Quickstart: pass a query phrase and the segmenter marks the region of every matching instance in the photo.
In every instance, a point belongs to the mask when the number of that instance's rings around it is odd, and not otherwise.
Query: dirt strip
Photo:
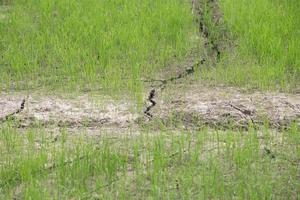
[[[121,130],[129,127],[135,120],[139,116],[134,111],[134,106],[124,101],[118,101],[108,97],[99,95],[97,96],[82,95],[75,98],[64,98],[56,96],[48,96],[30,95],[27,97],[23,94],[0,94],[0,118],[6,119],[8,114],[11,118],[10,120],[17,122],[19,127],[31,127],[35,126],[50,127],[62,127],[77,128],[86,127],[90,129],[109,128],[114,128]],[[22,112],[14,112],[18,109],[25,96],[26,98],[25,108],[23,108]]]
[[[187,127],[204,126],[228,128],[231,127],[239,127],[247,129],[250,124],[261,125],[268,123],[271,127],[280,129],[288,126],[295,121],[300,127],[300,94],[289,94],[270,92],[248,92],[241,89],[230,87],[206,87],[199,84],[188,84],[176,84],[160,97],[156,97],[157,106],[152,110],[154,116],[165,124],[176,123]]]
[[[191,128],[203,126],[228,128],[229,127],[236,127],[247,128],[251,122],[256,125],[261,125],[267,122],[274,128],[284,128],[294,122],[300,126],[300,94],[291,94],[264,92],[246,92],[240,89],[228,87],[207,87],[196,84],[177,83],[158,95],[152,97],[156,104],[151,113],[153,118],[150,122],[148,118],[143,112],[135,110],[133,104],[127,102],[114,100],[108,97],[83,95],[75,98],[64,98],[56,96],[47,96],[31,95],[26,97],[25,106],[22,111],[16,113],[24,99],[24,94],[0,94],[0,118],[4,118],[10,114],[10,120],[16,121],[19,128],[34,127],[62,127],[71,128],[75,130],[82,128],[87,128],[92,134],[100,130],[108,130],[121,133],[125,130],[132,129],[138,129],[141,121],[144,123],[155,123],[159,121],[163,123],[167,126],[183,126],[186,128]],[[13,117],[10,113],[14,113]]]

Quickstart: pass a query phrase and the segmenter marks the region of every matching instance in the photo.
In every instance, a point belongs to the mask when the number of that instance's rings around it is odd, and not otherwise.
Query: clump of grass
[[[223,11],[224,22],[231,34],[231,38],[234,38],[238,46],[234,49],[230,49],[226,52],[223,52],[223,59],[213,71],[209,71],[207,76],[213,80],[224,82],[237,85],[256,87],[263,89],[278,89],[292,91],[300,82],[300,60],[299,19],[300,5],[299,1],[291,0],[286,1],[256,0],[250,2],[245,0],[226,0],[219,2],[222,13]]]
[[[158,69],[164,67],[167,62],[175,56],[179,58],[184,57],[195,44],[196,29],[188,1],[172,0],[161,1],[157,0],[137,1],[126,1],[114,0],[110,1],[98,0],[79,1],[75,0],[61,0],[57,1],[47,0],[42,1],[32,0],[25,1],[21,0],[16,0],[11,3],[11,10],[7,22],[0,24],[0,31],[1,37],[0,44],[1,88],[16,88],[20,89],[41,86],[46,86],[54,88],[88,88],[92,89],[109,88],[110,92],[118,90],[140,91],[142,87],[141,76],[150,75]]]
[[[230,199],[234,198],[241,199],[253,198],[258,199],[296,199],[300,187],[298,179],[299,173],[298,164],[300,156],[299,147],[299,130],[296,124],[283,133],[277,133],[266,128],[261,132],[252,129],[248,132],[201,130],[197,132],[190,132],[186,131],[177,133],[162,132],[155,134],[146,132],[139,136],[131,137],[121,136],[116,139],[103,135],[100,139],[91,138],[84,133],[73,136],[62,129],[59,137],[55,139],[41,129],[26,130],[22,135],[11,125],[7,124],[0,127],[0,198],[7,199],[94,199],[143,199],[147,198],[160,199]]]

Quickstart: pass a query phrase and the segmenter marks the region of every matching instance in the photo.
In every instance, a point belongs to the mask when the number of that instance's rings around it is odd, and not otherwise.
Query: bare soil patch
[[[279,129],[284,128],[295,122],[300,126],[300,94],[289,94],[270,92],[247,92],[237,88],[227,87],[213,87],[203,86],[198,83],[189,84],[182,82],[170,86],[167,90],[158,91],[152,100],[156,102],[149,112],[152,116],[151,120],[142,110],[138,111],[136,110],[133,102],[118,100],[103,96],[90,96],[86,94],[73,98],[65,98],[57,96],[41,96],[36,94],[28,96],[21,94],[0,94],[0,117],[1,121],[12,120],[21,128],[32,127],[50,127],[54,128],[64,127],[77,130],[81,128],[85,128],[93,133],[105,130],[122,133],[128,130],[138,130],[141,124],[153,124],[159,121],[165,125],[174,128],[181,125],[185,128],[198,128],[203,126],[228,128],[233,127],[243,128],[247,129],[251,124],[259,126],[268,123],[271,127]],[[25,108],[19,112],[21,104],[25,98]]]
[[[104,96],[94,96],[84,95],[73,98],[64,98],[57,96],[49,96],[31,95],[27,96],[23,94],[0,94],[0,119],[5,119],[13,113],[12,119],[18,122],[19,127],[34,127],[32,126],[55,127],[78,128],[84,127],[92,130],[96,130],[108,128],[115,129],[123,129],[131,127],[133,121],[139,116],[135,112],[134,106],[127,102],[114,100],[111,98]],[[19,108],[21,103],[25,98],[25,107],[22,112],[14,114]]]
[[[156,106],[153,110],[152,114],[156,119],[160,119],[165,124],[169,124],[173,122],[183,122],[183,126],[190,127],[197,127],[205,125],[216,127],[221,127],[225,128],[232,127],[248,128],[250,124],[257,125],[262,125],[268,123],[271,127],[280,129],[288,126],[294,122],[300,126],[300,94],[288,94],[272,92],[261,92],[257,91],[251,92],[244,91],[241,89],[230,87],[209,87],[194,83],[189,84],[183,83],[181,84],[174,85],[166,92],[161,94],[161,98],[157,94],[156,102]]]

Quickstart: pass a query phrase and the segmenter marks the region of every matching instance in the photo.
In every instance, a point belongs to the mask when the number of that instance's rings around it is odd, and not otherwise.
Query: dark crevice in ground
[[[196,15],[197,22],[199,25],[199,31],[205,40],[205,47],[207,51],[209,54],[210,59],[215,62],[219,62],[221,58],[222,50],[221,45],[223,44],[220,44],[225,42],[223,38],[225,35],[226,37],[226,31],[224,31],[223,26],[224,26],[221,22],[222,17],[221,12],[218,6],[218,1],[216,0],[195,0],[191,3],[193,3],[193,12],[197,14]]]
[[[193,12],[195,11],[198,22],[199,27],[199,31],[206,41],[204,46],[207,52],[211,51],[213,55],[209,59],[214,60],[214,56],[218,63],[221,57],[221,51],[217,42],[212,35],[212,30],[210,30],[208,23],[212,23],[215,25],[212,27],[217,27],[218,23],[213,21],[215,19],[209,19],[209,21],[204,17],[209,15],[209,10],[205,7],[209,6],[211,10],[212,9],[216,9],[217,7],[213,5],[218,3],[212,0],[205,0],[201,1],[197,0],[192,2]],[[150,119],[153,118],[153,114],[151,114],[151,110],[158,104],[154,99],[157,90],[163,91],[166,88],[167,84],[186,77],[194,73],[195,72],[195,68],[200,66],[204,64],[207,60],[207,58],[203,58],[198,62],[193,65],[187,68],[182,72],[168,79],[158,80],[149,80],[146,82],[161,82],[157,87],[152,89],[149,93],[147,101],[151,104],[145,108],[144,114]],[[214,14],[209,16],[212,18],[215,18]],[[219,11],[213,10],[213,14],[214,13]]]
[[[147,106],[145,112],[144,110],[145,117],[146,115],[149,119],[153,118],[153,113],[152,115],[150,111],[157,105],[157,103],[154,99],[158,90],[162,91],[166,88],[167,84],[171,83],[180,79],[186,78],[187,76],[192,75],[195,71],[196,66],[197,68],[201,65],[202,65],[207,61],[205,60],[207,59],[203,58],[198,62],[197,62],[193,65],[187,68],[182,72],[177,75],[167,79],[159,80],[152,80],[149,82],[160,82],[160,84],[155,88],[151,89],[148,96],[147,101],[151,103],[151,105]]]
[[[0,122],[4,122],[9,120],[13,118],[14,116],[14,115],[18,114],[24,110],[25,106],[25,101],[26,103],[25,99],[23,99],[19,108],[15,111],[1,118],[0,117]]]
[[[144,112],[144,113],[148,118],[152,118],[153,116],[150,112],[152,108],[156,105],[156,102],[154,100],[156,90],[154,89],[152,89],[149,94],[148,99],[148,100],[151,104],[152,105],[148,106]]]
[[[157,80],[161,82],[157,87],[158,88],[162,90],[164,90],[169,83],[173,82],[186,77],[194,73],[195,72],[195,68],[198,67],[200,66],[198,65],[203,65],[205,63],[206,59],[202,58],[200,62],[197,62],[193,65],[187,68],[181,73],[180,73],[177,75],[168,79],[161,80]]]

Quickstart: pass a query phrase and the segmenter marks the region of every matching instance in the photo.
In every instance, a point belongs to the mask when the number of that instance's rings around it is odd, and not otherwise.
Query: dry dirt
[[[182,123],[183,121],[183,126],[189,127],[202,126],[220,127],[224,128],[233,127],[238,127],[247,128],[249,124],[262,125],[268,122],[271,127],[280,129],[289,126],[292,122],[296,122],[300,127],[300,94],[289,94],[270,92],[248,92],[238,88],[228,87],[208,87],[197,84],[188,84],[178,84],[168,91],[157,96],[156,101],[157,105],[152,112],[153,116],[162,120],[163,122],[168,123],[168,120],[175,120],[177,123],[179,118]]]
[[[0,121],[8,121],[4,118],[19,109],[23,99],[25,99],[25,108],[19,113],[12,115],[12,120],[17,122],[18,127],[22,128],[29,127],[64,127],[74,129],[85,128],[93,132],[105,131],[110,130],[113,132],[124,132],[127,130],[138,130],[141,123],[144,125],[150,123],[161,121],[167,126],[170,121],[181,124],[186,128],[192,128],[201,126],[220,127],[248,127],[250,122],[256,125],[260,125],[268,121],[273,128],[283,128],[295,121],[300,127],[300,94],[291,94],[264,92],[246,92],[236,88],[228,87],[209,87],[196,84],[177,83],[170,87],[166,90],[157,92],[153,99],[157,103],[150,111],[152,118],[145,116],[142,110],[138,111],[134,107],[133,103],[129,103],[125,101],[118,101],[106,96],[90,96],[86,94],[73,98],[65,98],[57,96],[42,96],[37,94],[33,94],[28,96],[21,93],[17,94],[0,94]]]
[[[85,128],[92,130],[107,129],[113,129],[114,131],[126,129],[133,125],[133,121],[139,116],[134,111],[134,106],[126,102],[118,101],[103,95],[96,96],[96,95],[91,96],[86,94],[73,98],[64,98],[57,96],[42,96],[37,94],[27,95],[21,93],[19,94],[0,94],[0,119],[5,122],[4,118],[19,109],[23,99],[25,99],[25,108],[19,113],[13,115],[13,120],[18,122],[18,126],[22,128],[27,127],[38,127],[40,126],[48,128],[63,127],[76,129]]]

